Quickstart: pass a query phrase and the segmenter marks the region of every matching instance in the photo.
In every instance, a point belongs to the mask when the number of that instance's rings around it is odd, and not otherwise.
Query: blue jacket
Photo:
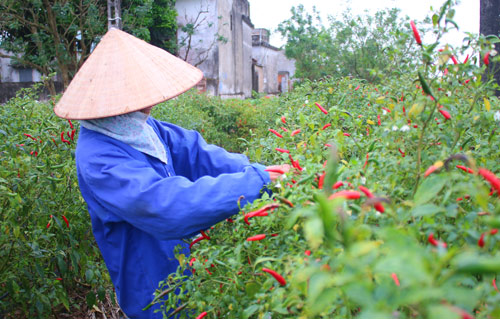
[[[159,281],[163,280],[179,266],[173,251],[178,244],[184,247],[183,254],[189,255],[188,245],[181,240],[193,236],[239,211],[237,201],[243,195],[242,206],[260,197],[262,188],[271,180],[261,164],[250,164],[245,155],[230,153],[219,147],[207,144],[198,133],[167,123],[158,121],[150,117],[148,121],[163,142],[167,151],[168,161],[167,165],[155,158],[138,151],[126,144],[97,132],[81,127],[76,152],[76,162],[79,185],[83,197],[87,204],[94,235],[110,274],[122,309],[131,318],[162,318],[161,313],[154,313],[154,307],[147,311],[142,311],[152,300]]]

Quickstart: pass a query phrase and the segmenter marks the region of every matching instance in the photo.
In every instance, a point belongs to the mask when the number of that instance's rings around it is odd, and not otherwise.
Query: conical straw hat
[[[199,82],[203,76],[202,72],[193,66],[163,50],[135,37],[117,29],[113,28],[107,32],[75,76],[54,109],[54,111],[59,117],[67,119],[93,119],[119,115],[143,109],[175,97],[191,88]]]

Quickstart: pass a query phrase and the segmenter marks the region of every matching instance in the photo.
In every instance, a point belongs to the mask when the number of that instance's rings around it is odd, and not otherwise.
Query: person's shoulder
[[[173,137],[176,136],[185,136],[186,134],[193,133],[197,132],[193,130],[189,130],[175,124],[158,120],[150,116],[147,121],[152,127],[157,129],[162,132],[166,132],[169,135]]]
[[[120,149],[120,144],[121,142],[114,139],[101,133],[93,131],[81,126],[78,140],[76,150],[76,157],[77,161],[83,162],[87,162],[93,158],[98,158],[102,157],[107,154],[110,154]]]

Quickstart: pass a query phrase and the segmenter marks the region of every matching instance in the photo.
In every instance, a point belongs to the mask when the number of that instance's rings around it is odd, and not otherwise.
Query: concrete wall
[[[41,80],[41,74],[37,71],[32,69],[26,68],[15,68],[11,66],[11,59],[7,58],[0,58],[0,82],[37,82]],[[0,50],[2,54],[8,54],[4,50]]]
[[[249,28],[254,27],[246,21],[249,13],[249,4],[247,0],[217,0],[218,14],[220,16],[218,33],[227,39],[227,43],[219,43],[219,95],[222,97],[235,97],[239,98],[250,97],[252,84],[251,75],[251,51],[249,51],[251,40],[251,33]]]
[[[279,52],[275,49],[260,45],[253,47],[253,57],[257,62],[258,64],[263,66],[263,77],[262,81],[263,85],[261,92],[264,92],[273,94],[278,93],[278,58]],[[261,89],[260,84],[258,89]]]
[[[218,19],[217,0],[178,0],[175,5],[178,13],[177,19],[179,26],[178,39],[186,37],[185,33],[181,31],[181,26],[185,26],[189,23],[194,24],[198,24],[195,33],[192,37],[189,52],[187,52],[188,46],[181,47],[179,51],[179,55],[182,59],[187,55],[187,62],[200,68],[204,74],[205,90],[212,95],[218,95],[219,77],[219,58],[217,34],[219,27],[220,20]]]
[[[263,86],[259,86],[259,92],[264,92],[274,94],[282,92],[288,92],[291,88],[291,84],[290,79],[295,75],[295,61],[287,59],[283,51],[276,48],[264,42],[258,43],[254,42],[252,54],[257,63],[263,67]],[[285,82],[281,82],[281,87],[278,81],[283,78]]]

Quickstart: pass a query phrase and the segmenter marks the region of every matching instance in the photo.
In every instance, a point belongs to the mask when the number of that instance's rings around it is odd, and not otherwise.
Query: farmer
[[[161,318],[161,312],[154,313],[155,307],[142,311],[153,299],[153,294],[159,283],[179,266],[173,250],[177,246],[182,247],[181,254],[189,255],[188,245],[182,240],[196,235],[239,211],[238,200],[242,206],[260,197],[265,185],[280,175],[266,172],[264,166],[250,163],[245,156],[228,152],[216,146],[207,144],[197,132],[184,129],[172,124],[158,121],[149,116],[152,106],[181,94],[195,85],[202,77],[201,71],[164,51],[117,29],[111,29],[103,38],[76,75],[54,110],[59,117],[80,120],[81,127],[76,152],[77,175],[81,193],[88,206],[93,232],[115,287],[119,304],[129,318]],[[288,171],[288,165],[272,167]],[[183,112],[179,108],[171,112]]]

